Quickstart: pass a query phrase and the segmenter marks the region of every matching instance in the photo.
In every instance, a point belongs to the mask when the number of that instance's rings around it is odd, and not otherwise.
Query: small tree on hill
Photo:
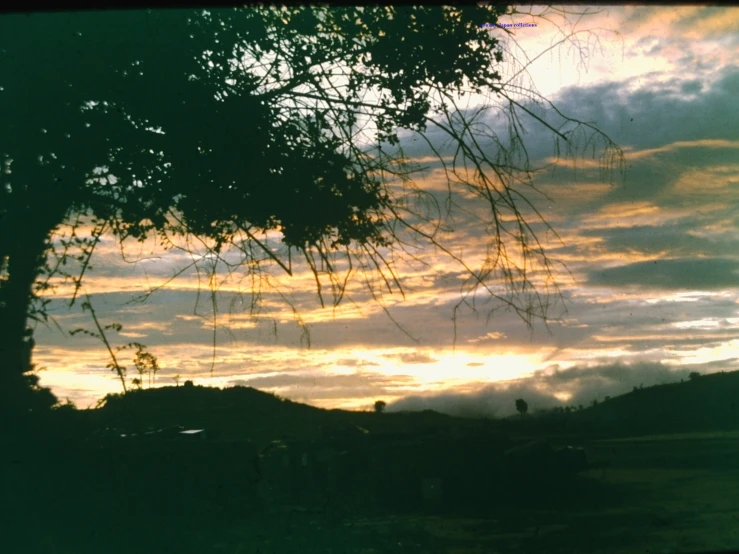
[[[702,376],[701,375],[699,372],[694,372],[696,371],[689,373],[689,378],[692,382]]]
[[[153,378],[159,369],[158,360],[154,355],[146,351],[143,345],[137,345],[137,351],[134,360],[134,364],[140,376],[141,383],[143,386],[143,378],[145,374],[149,374],[149,386],[151,389]]]
[[[374,405],[374,408],[376,413],[383,413],[387,405],[385,401],[381,400],[377,400]]]
[[[524,416],[528,410],[528,405],[526,401],[522,399],[517,399],[515,402],[516,409],[520,414],[523,419]]]

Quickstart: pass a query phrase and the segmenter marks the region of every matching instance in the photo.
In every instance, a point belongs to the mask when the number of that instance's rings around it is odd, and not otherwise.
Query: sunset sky
[[[263,289],[263,312],[257,321],[249,315],[249,279],[239,274],[219,286],[216,360],[211,378],[213,312],[206,275],[200,277],[201,294],[198,302],[198,275],[190,269],[142,303],[127,303],[193,262],[191,256],[154,247],[154,241],[126,245],[127,262],[113,236],[107,236],[97,249],[82,289],[88,291],[102,324],[121,322],[123,332],[108,334],[115,346],[134,340],[146,344],[162,365],[156,384],[171,385],[176,374],[202,385],[248,385],[319,407],[369,409],[377,398],[387,401],[390,409],[432,408],[451,413],[506,415],[515,411],[514,398],[524,397],[533,411],[560,403],[581,404],[630,391],[634,385],[676,381],[693,371],[705,373],[739,369],[739,119],[739,10],[707,7],[626,7],[607,7],[578,21],[575,39],[541,56],[527,69],[535,87],[564,113],[599,126],[625,151],[624,171],[604,179],[591,157],[537,173],[535,183],[548,197],[529,197],[564,241],[545,243],[551,256],[566,263],[569,271],[556,274],[569,310],[547,330],[537,322],[532,334],[517,316],[502,311],[486,322],[487,308],[458,313],[456,351],[453,345],[452,307],[460,300],[461,269],[431,249],[422,254],[429,266],[397,264],[407,296],[383,294],[383,305],[417,342],[398,329],[357,280],[349,301],[334,309],[320,306],[312,276],[306,269],[291,279],[270,267],[275,282],[291,299],[310,332],[310,348],[302,338],[291,308],[273,291]],[[108,392],[121,391],[102,344],[93,339],[65,334],[53,325],[37,327],[34,362],[43,367],[42,383],[83,409]],[[508,49],[532,59],[563,37],[580,16],[570,15],[567,22],[553,13],[551,22],[525,15],[506,18],[504,22],[537,22],[537,27],[516,27]],[[449,244],[473,259],[484,251],[484,237],[459,214]],[[59,289],[50,312],[63,329],[94,328],[89,313],[63,307],[69,289]],[[553,163],[552,133],[532,124],[525,139],[534,165]],[[431,188],[441,180],[439,164],[424,163],[429,169],[414,180]],[[408,136],[404,142],[407,155],[423,162],[432,153]],[[135,377],[130,353],[122,353],[122,361]],[[486,118],[494,128],[498,120],[493,109]]]

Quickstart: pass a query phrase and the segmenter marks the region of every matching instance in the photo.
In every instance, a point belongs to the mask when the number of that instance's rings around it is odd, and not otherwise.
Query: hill
[[[262,446],[274,440],[309,441],[345,437],[366,432],[374,436],[483,438],[502,433],[512,438],[561,437],[563,441],[578,441],[593,438],[634,436],[639,435],[739,429],[739,371],[700,376],[685,382],[659,385],[633,391],[579,411],[568,412],[561,408],[520,418],[516,416],[502,420],[481,420],[459,418],[432,411],[375,413],[322,409],[284,399],[273,394],[242,386],[221,389],[198,386],[161,388],[129,391],[126,395],[108,395],[100,408],[88,410],[59,410],[66,414],[64,426],[87,433],[108,428],[127,433],[178,426],[207,429],[212,436],[228,441],[247,440]]]
[[[631,436],[661,433],[682,433],[686,432],[739,429],[739,411],[736,406],[739,399],[739,370],[699,376],[684,382],[658,385],[641,389],[604,401],[581,411],[572,411],[568,413],[560,408],[519,420],[511,419],[509,425],[530,433],[570,434],[602,437],[607,436]]]
[[[662,433],[735,429],[739,427],[739,412],[736,407],[739,396],[739,371],[703,375],[685,382],[660,385],[642,389],[614,398],[590,408],[589,415],[593,422],[623,433],[637,434],[658,432]]]
[[[260,446],[279,439],[305,441],[345,437],[354,434],[368,433],[374,435],[394,436],[438,434],[460,436],[497,429],[493,422],[461,419],[432,411],[395,413],[356,412],[336,409],[326,410],[291,401],[253,388],[240,386],[221,389],[198,386],[184,387],[166,387],[132,391],[124,395],[108,395],[100,408],[77,412],[87,429],[113,428],[125,433],[176,426],[207,429],[212,435],[228,441],[249,440]]]

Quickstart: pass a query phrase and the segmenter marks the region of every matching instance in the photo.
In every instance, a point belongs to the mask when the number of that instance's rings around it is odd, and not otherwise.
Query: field
[[[587,447],[591,459],[610,463],[607,467],[586,472],[567,490],[553,490],[539,498],[491,498],[490,512],[482,516],[445,514],[405,515],[366,517],[344,517],[296,512],[273,516],[256,534],[250,526],[231,529],[218,552],[268,553],[307,552],[374,554],[397,552],[465,554],[533,552],[572,553],[654,553],[713,552],[739,548],[739,442],[735,433],[708,433],[703,435],[646,437],[591,442]]]

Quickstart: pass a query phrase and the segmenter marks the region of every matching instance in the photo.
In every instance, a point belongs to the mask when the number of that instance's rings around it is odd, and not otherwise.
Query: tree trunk
[[[14,244],[5,244],[2,249],[7,255],[7,279],[0,284],[0,320],[2,327],[0,334],[0,409],[8,416],[18,416],[33,409],[32,389],[37,381],[27,374],[32,369],[31,356],[34,343],[31,329],[27,329],[27,321],[33,295],[33,286],[40,271],[44,264],[48,246],[48,238],[53,227],[41,224],[35,217],[26,217],[24,225],[13,228],[6,226],[6,237],[15,236]],[[15,217],[16,222],[22,221],[20,217]]]

